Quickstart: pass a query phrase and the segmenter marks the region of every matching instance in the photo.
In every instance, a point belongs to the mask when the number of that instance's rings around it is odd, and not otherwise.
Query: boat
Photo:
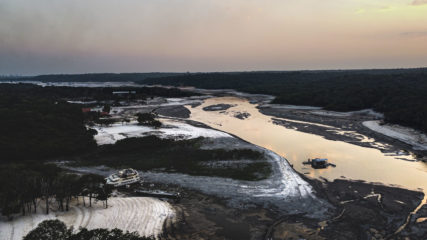
[[[118,171],[119,172],[113,174],[106,178],[106,183],[115,187],[117,187],[129,185],[137,183],[141,182],[140,181],[139,172],[131,168],[127,168],[129,169],[125,169]]]
[[[313,167],[312,168],[318,169],[323,168],[328,168],[326,167],[331,166],[335,167],[335,164],[328,163],[328,159],[324,158],[314,158],[312,159],[308,159],[308,161],[307,162],[303,162],[303,164],[309,164]]]

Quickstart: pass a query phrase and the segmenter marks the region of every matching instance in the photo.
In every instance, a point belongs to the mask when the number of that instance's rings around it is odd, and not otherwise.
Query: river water
[[[376,182],[388,185],[397,186],[413,190],[427,190],[427,164],[421,162],[400,160],[398,156],[388,156],[377,149],[364,147],[340,141],[328,140],[320,136],[286,128],[273,123],[270,116],[264,115],[258,111],[256,104],[251,104],[246,99],[234,97],[209,98],[200,106],[193,108],[189,107],[191,114],[190,119],[204,123],[212,127],[235,135],[247,141],[271,150],[284,157],[293,165],[295,170],[312,178],[324,178],[331,180],[342,178],[354,180],[362,180],[368,182]],[[330,162],[336,164],[336,168],[314,169],[301,163],[315,157],[328,158]],[[204,111],[203,107],[215,104],[231,104],[235,106],[223,111]],[[245,112],[251,115],[243,120],[233,116],[240,112]]]

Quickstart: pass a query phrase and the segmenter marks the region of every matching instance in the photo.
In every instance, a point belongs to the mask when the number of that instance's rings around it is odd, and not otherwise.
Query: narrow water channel
[[[368,182],[374,182],[401,187],[413,190],[427,190],[427,165],[422,162],[414,162],[401,160],[394,156],[388,156],[377,149],[364,147],[340,141],[328,140],[320,136],[286,128],[272,123],[271,117],[261,114],[256,107],[245,99],[234,97],[209,98],[201,105],[194,108],[189,107],[191,114],[190,119],[204,123],[212,127],[235,135],[247,141],[271,150],[283,156],[294,166],[295,170],[312,178],[318,178],[322,177],[331,180],[342,178],[354,180],[362,180]],[[328,158],[330,162],[336,164],[336,168],[318,169],[317,170],[302,164],[306,159],[316,157]],[[221,103],[236,105],[224,111],[204,111],[203,107]],[[243,120],[233,116],[240,112],[245,112],[251,115]]]

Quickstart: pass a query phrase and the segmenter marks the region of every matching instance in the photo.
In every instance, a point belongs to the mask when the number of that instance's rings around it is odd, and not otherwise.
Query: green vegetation
[[[99,165],[103,164],[115,168],[124,168],[131,167],[140,170],[160,170],[163,172],[178,172],[192,175],[224,177],[243,180],[259,180],[267,177],[271,174],[270,164],[264,160],[262,153],[248,149],[236,149],[232,150],[216,149],[201,149],[202,138],[197,139],[183,140],[162,139],[155,136],[149,136],[140,138],[129,138],[121,140],[113,145],[106,145],[100,146],[96,152],[87,155],[77,164],[82,165]],[[219,164],[206,164],[209,163],[214,163],[220,160],[225,161],[231,164],[224,167]],[[249,163],[245,163],[233,162],[237,160],[254,160]]]
[[[64,223],[58,220],[46,220],[41,222],[38,226],[26,235],[22,240],[149,240],[154,238],[140,237],[137,232],[128,233],[116,228],[111,230],[105,229],[98,229],[88,230],[85,228],[81,228],[75,233],[72,228],[67,228]]]
[[[12,214],[22,212],[22,215],[30,214],[37,211],[38,203],[42,198],[46,204],[45,209],[47,215],[49,212],[49,203],[53,198],[57,202],[58,210],[63,211],[68,211],[71,199],[85,196],[89,196],[89,206],[92,206],[92,199],[96,199],[105,202],[105,206],[108,207],[108,199],[112,190],[109,185],[104,184],[104,178],[98,175],[89,174],[81,176],[64,172],[57,165],[36,163],[32,162],[33,163],[0,165],[0,200],[0,206],[1,214],[8,216]],[[83,203],[85,204],[84,198]]]
[[[427,131],[427,69],[401,69],[397,70],[366,70],[332,71],[305,71],[283,72],[257,72],[235,73],[190,74],[170,77],[145,79],[142,83],[147,84],[159,84],[175,86],[191,86],[209,89],[222,89],[227,88],[252,93],[270,94],[276,96],[274,103],[319,106],[329,110],[348,111],[370,108],[385,114],[385,121],[392,123],[396,123]]]

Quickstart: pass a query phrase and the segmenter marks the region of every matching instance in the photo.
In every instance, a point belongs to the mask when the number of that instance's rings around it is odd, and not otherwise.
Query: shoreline
[[[262,105],[257,107],[262,114],[272,117],[273,122],[278,125],[304,132],[318,135],[330,140],[336,140],[346,142],[364,147],[369,147],[377,149],[385,153],[394,153],[403,149],[414,154],[417,160],[423,161],[427,161],[427,150],[419,149],[414,149],[414,145],[370,129],[362,124],[367,121],[377,121],[377,118],[364,115],[357,115],[343,116],[339,117],[314,114],[310,110],[304,109],[288,109],[264,107]],[[332,128],[319,126],[319,124],[329,126]],[[299,123],[294,121],[301,121],[306,123]]]

